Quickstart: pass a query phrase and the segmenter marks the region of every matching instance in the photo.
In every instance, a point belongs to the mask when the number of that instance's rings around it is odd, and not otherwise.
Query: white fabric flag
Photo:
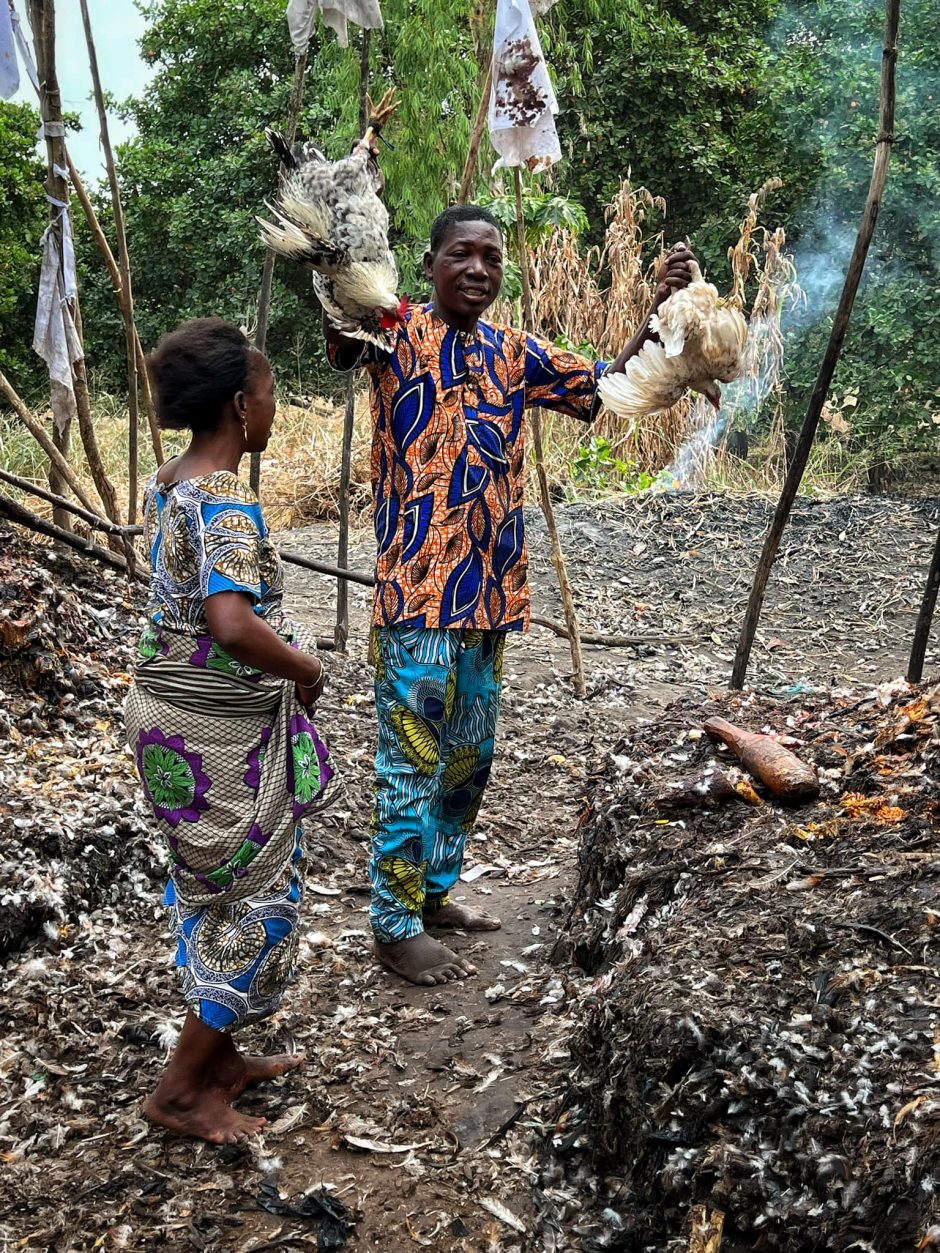
[[[39,93],[40,87],[37,70],[29,44],[24,34],[17,14],[11,0],[10,1],[9,8],[15,39],[19,48],[22,65],[35,90]]]
[[[290,33],[295,54],[298,58],[307,50],[318,14],[322,14],[324,23],[336,33],[340,47],[348,46],[347,22],[350,21],[364,28],[373,29],[383,29],[383,21],[378,0],[289,0],[287,14]]]
[[[0,97],[10,99],[18,89],[20,80],[15,45],[11,11],[7,0],[0,0]]]
[[[558,107],[528,0],[498,0],[494,36],[494,73],[490,99],[489,124],[491,143],[500,156],[493,170],[523,165],[536,172],[542,171],[561,159],[561,151],[554,120]]]
[[[73,363],[83,358],[83,350],[74,322],[70,303],[78,292],[69,210],[65,203],[49,198],[52,203],[61,210],[62,244],[60,249],[59,236],[51,225],[45,231],[33,344],[33,349],[46,361],[52,386],[51,391],[54,423],[60,432],[76,412],[72,367]],[[66,173],[56,168],[60,175]]]

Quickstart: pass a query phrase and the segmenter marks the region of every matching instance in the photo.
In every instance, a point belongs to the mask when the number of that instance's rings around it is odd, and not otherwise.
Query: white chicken
[[[332,325],[346,336],[388,347],[390,331],[402,321],[409,304],[397,294],[398,274],[394,256],[388,244],[388,212],[378,194],[383,182],[371,145],[395,107],[394,88],[373,108],[366,132],[347,157],[332,163],[312,144],[296,145],[292,151],[279,133],[268,131],[269,140],[281,159],[284,173],[276,202],[268,207],[275,221],[258,218],[264,242],[271,250],[313,269],[313,287]]]
[[[747,324],[740,310],[722,300],[714,286],[705,281],[696,262],[691,260],[692,282],[684,289],[674,292],[650,319],[650,325],[659,340],[648,340],[637,354],[626,362],[625,371],[605,374],[598,382],[598,391],[605,406],[619,416],[632,419],[654,414],[673,406],[689,389],[703,394],[716,409],[720,408],[721,393],[719,384],[732,382],[742,374],[747,336]]]

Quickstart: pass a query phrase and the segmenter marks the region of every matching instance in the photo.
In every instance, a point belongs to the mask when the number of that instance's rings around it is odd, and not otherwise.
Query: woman
[[[182,1134],[226,1144],[256,1133],[266,1120],[238,1113],[231,1104],[246,1087],[298,1067],[301,1056],[247,1058],[235,1048],[230,1032],[275,1012],[292,972],[296,952],[302,857],[300,820],[311,811],[332,773],[326,749],[310,719],[323,685],[322,665],[310,650],[310,637],[282,614],[282,569],[255,496],[236,476],[243,454],[266,449],[275,413],[274,383],[268,363],[237,328],[218,318],[188,322],[163,339],[148,361],[161,427],[191,431],[189,448],[160,468],[145,490],[145,528],[152,564],[149,626],[141,641],[141,657],[125,710],[127,735],[147,797],[169,853],[167,897],[178,942],[177,961],[188,1011],[176,1050],[144,1112],[150,1119]]]

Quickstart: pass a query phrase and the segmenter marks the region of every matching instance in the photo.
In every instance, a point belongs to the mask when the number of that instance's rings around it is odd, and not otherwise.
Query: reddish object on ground
[[[708,735],[731,748],[748,771],[780,799],[794,803],[802,803],[814,800],[819,796],[820,786],[815,768],[800,760],[796,755],[769,736],[744,730],[719,717],[712,717],[705,722],[703,728]]]

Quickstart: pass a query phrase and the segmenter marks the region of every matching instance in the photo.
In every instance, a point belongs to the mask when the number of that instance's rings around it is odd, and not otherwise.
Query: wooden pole
[[[93,511],[84,508],[39,486],[31,481],[0,468],[0,480],[26,493],[48,502],[85,521],[91,528],[111,534],[124,536],[143,533],[143,527],[137,525],[122,527],[108,521]]]
[[[821,414],[848,329],[855,299],[876,225],[887,176],[894,135],[899,16],[900,0],[887,0],[880,91],[880,120],[873,170],[864,211],[826,350],[787,472],[783,488],[762,549],[739,637],[731,678],[731,688],[739,690],[743,687],[768,580],[790,512],[806,467]]]
[[[60,203],[69,204],[68,184],[63,174],[56,172],[66,168],[63,114],[55,61],[55,17],[53,0],[29,0],[29,15],[33,36],[39,82],[39,98],[47,156],[47,191],[49,196]],[[61,425],[53,418],[52,441],[57,451],[67,460],[71,441],[71,418]],[[50,208],[50,227],[59,237],[59,251],[63,254],[63,229],[62,212],[54,203]],[[54,464],[50,464],[49,476],[50,490],[60,495],[64,484],[62,474]],[[71,524],[68,514],[56,509],[54,516],[56,526],[67,531]]]
[[[40,90],[40,102],[47,147],[49,195],[68,206],[69,192],[66,176],[68,164],[61,101],[56,74],[55,51],[55,19],[54,0],[29,0],[30,21],[33,33]],[[108,518],[119,525],[121,520],[116,492],[105,470],[93,425],[84,359],[72,363],[73,389],[80,433],[90,473]],[[77,334],[82,339],[81,305],[76,294],[72,301],[72,314]],[[64,212],[53,205],[51,214],[52,228],[63,233]],[[68,444],[54,429],[53,440],[67,458]],[[64,531],[71,524],[67,515],[63,515],[56,524]],[[49,481],[53,490],[61,486],[57,477],[55,482]]]
[[[87,509],[94,511],[94,507],[74,469],[46,431],[44,426],[34,418],[5,375],[0,370],[0,390],[6,397],[20,420],[49,458],[50,464]]]
[[[129,570],[125,559],[117,553],[107,551],[85,538],[46,521],[5,495],[0,493],[0,515],[34,532],[56,540],[118,571],[139,582],[147,583],[147,577],[133,570]]]
[[[97,215],[71,156],[67,152],[70,180],[84,212],[94,239],[109,271],[116,300],[122,310],[123,289],[120,271]],[[135,324],[133,328],[135,346],[137,375],[147,415],[155,457],[159,466],[165,460],[161,432],[159,427],[143,350]]]
[[[255,346],[261,353],[265,352],[276,253],[267,249],[263,267],[255,335]],[[304,92],[304,77],[308,61],[307,49],[295,59],[294,79],[288,117],[287,139],[288,145],[292,145],[295,139]],[[252,453],[250,457],[250,486],[257,495],[260,491],[261,453]]]
[[[355,395],[355,369],[348,374],[343,430],[339,496],[339,528],[337,550],[337,565],[344,569],[348,560],[349,516],[349,497],[351,478],[352,444],[354,432],[356,393]],[[348,639],[348,588],[345,580],[338,580],[337,587],[336,616],[334,634],[336,651],[344,653]]]
[[[939,531],[935,546],[915,629],[907,674],[908,681],[912,683],[920,683],[922,679],[925,656],[933,617],[940,588],[940,533]]]
[[[100,140],[105,159],[111,196],[121,282],[120,308],[124,322],[128,386],[128,522],[134,524],[137,516],[138,475],[138,425],[139,421],[138,390],[137,334],[134,319],[132,283],[124,217],[113,152],[110,140],[107,116],[87,0],[79,0],[88,51],[95,100],[99,121]]]
[[[464,203],[469,199],[475,175],[482,138],[485,129],[493,78],[493,61],[491,57],[483,87],[478,111],[473,126],[467,158],[461,180],[457,203]]]
[[[571,653],[573,672],[572,676],[575,693],[580,699],[586,695],[586,689],[580,631],[570,582],[555,518],[545,466],[541,414],[538,409],[532,409],[530,416],[541,505],[550,537],[552,561],[556,570]],[[515,187],[517,236],[522,289],[523,312],[526,332],[534,333],[534,318],[528,268],[528,251],[526,246],[521,174],[518,166],[513,169]]]
[[[347,383],[341,456],[339,495],[339,527],[337,551],[337,566],[345,568],[348,560],[349,516],[352,451],[355,415],[355,371],[351,371]],[[371,29],[363,28],[360,54],[359,133],[363,135],[368,124],[368,95],[370,72]],[[348,587],[345,579],[337,582],[337,596],[334,638],[336,651],[344,653],[348,639]]]

